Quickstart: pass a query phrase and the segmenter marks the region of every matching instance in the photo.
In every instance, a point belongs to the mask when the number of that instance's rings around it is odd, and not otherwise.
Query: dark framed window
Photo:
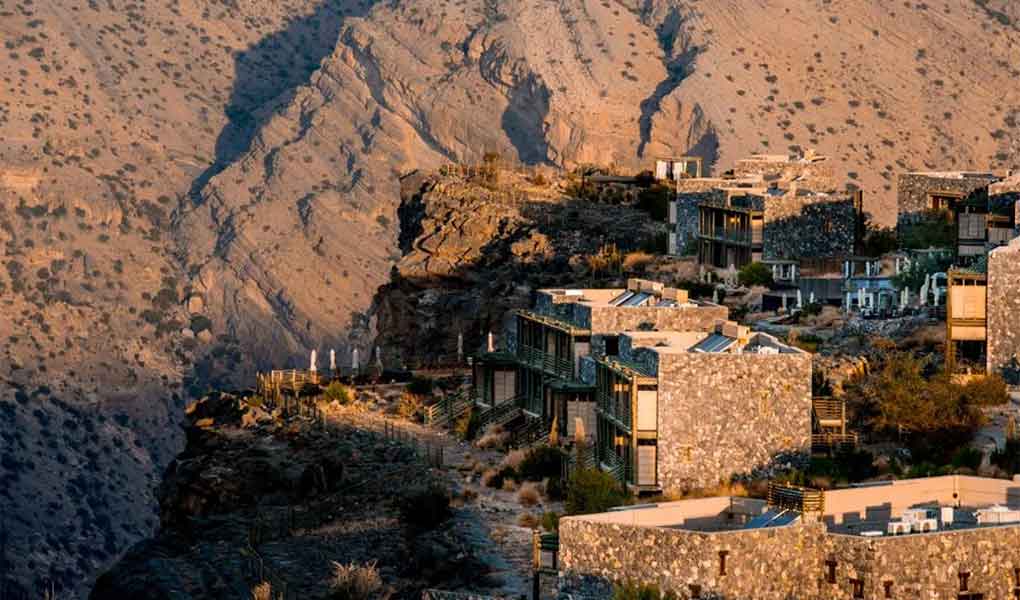
[[[701,586],[697,584],[690,584],[690,591],[692,600],[696,600],[701,598]]]
[[[970,572],[960,572],[958,576],[959,578],[959,590],[962,592],[967,592],[968,590]]]
[[[851,579],[850,582],[851,586],[852,598],[864,598],[864,584],[863,580],[857,579]]]
[[[727,573],[727,557],[729,553],[727,550],[720,550],[719,553],[719,575],[724,577]]]
[[[835,560],[829,560],[825,562],[826,570],[826,582],[830,584],[836,584],[836,568],[837,564]]]
[[[618,336],[608,336],[604,338],[605,340],[605,352],[606,356],[617,356],[619,353],[619,340]]]
[[[893,581],[884,581],[883,584],[884,594],[884,598],[893,598],[892,590],[893,590]]]

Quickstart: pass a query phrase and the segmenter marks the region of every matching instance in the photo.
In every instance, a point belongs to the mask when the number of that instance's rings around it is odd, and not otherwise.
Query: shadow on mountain
[[[375,4],[375,0],[324,0],[311,14],[293,19],[285,29],[269,35],[253,46],[234,55],[235,79],[229,102],[224,109],[228,122],[219,135],[216,144],[214,162],[193,181],[189,194],[193,204],[200,204],[202,192],[209,181],[249,150],[250,145],[261,125],[255,114],[270,102],[285,103],[295,90],[308,83],[312,74],[319,68],[321,61],[334,51],[344,19],[366,15]]]
[[[514,88],[509,98],[509,104],[502,115],[501,124],[504,131],[516,150],[521,163],[528,165],[544,164],[548,163],[548,144],[546,140],[545,121],[549,111],[550,92],[542,81],[532,73],[523,84]]]

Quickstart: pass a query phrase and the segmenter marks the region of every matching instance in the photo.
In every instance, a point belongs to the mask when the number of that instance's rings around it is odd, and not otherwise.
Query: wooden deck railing
[[[496,405],[484,411],[479,414],[479,429],[483,429],[491,425],[504,425],[520,415],[521,411],[519,404],[523,399],[522,395],[515,398]]]
[[[622,403],[604,392],[599,390],[596,396],[597,404],[597,409],[605,415],[615,421],[617,425],[623,428],[629,433],[633,424],[630,400],[629,395]]]
[[[574,371],[574,366],[572,361],[568,359],[556,356],[533,347],[525,345],[519,345],[517,351],[517,356],[524,364],[541,369],[545,372],[561,378],[572,378]]]
[[[767,502],[770,506],[805,513],[824,513],[824,492],[816,489],[773,483],[769,482]]]

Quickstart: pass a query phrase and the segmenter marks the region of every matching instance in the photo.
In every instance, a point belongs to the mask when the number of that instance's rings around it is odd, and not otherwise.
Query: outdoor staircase
[[[443,427],[448,426],[453,423],[466,412],[471,409],[473,402],[469,395],[463,394],[454,394],[456,395],[446,396],[434,404],[426,407],[425,416],[426,424],[435,427]]]
[[[521,410],[518,397],[513,399],[508,400],[484,410],[479,414],[478,421],[479,430],[483,430],[488,427],[496,425],[501,426],[506,424],[516,418],[521,414]]]
[[[550,433],[551,425],[547,424],[543,418],[528,417],[521,426],[516,428],[512,431],[508,445],[512,448],[520,448],[544,443],[548,443]]]

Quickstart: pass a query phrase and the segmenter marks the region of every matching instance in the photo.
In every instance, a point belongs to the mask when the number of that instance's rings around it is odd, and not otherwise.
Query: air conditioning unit
[[[940,514],[941,521],[944,526],[951,525],[954,521],[954,508],[950,506],[941,507]]]

